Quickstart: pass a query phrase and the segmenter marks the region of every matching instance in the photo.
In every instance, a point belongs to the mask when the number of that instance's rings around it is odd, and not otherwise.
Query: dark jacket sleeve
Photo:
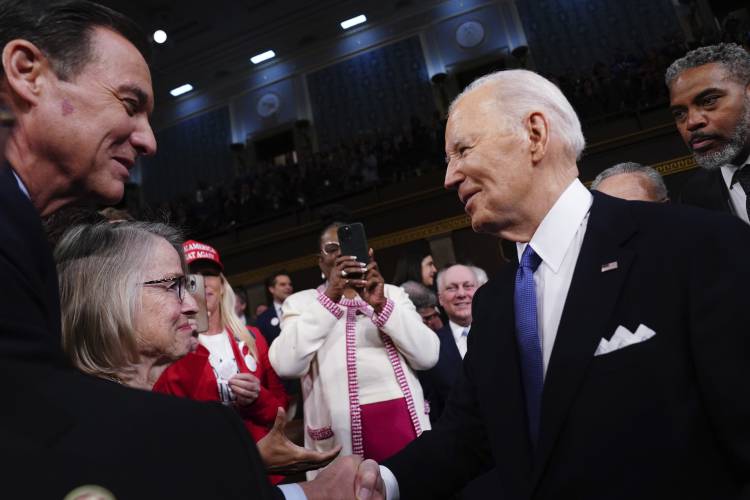
[[[692,256],[692,268],[688,276],[691,301],[690,314],[690,339],[698,385],[703,397],[720,445],[724,448],[730,468],[742,486],[743,498],[750,498],[750,426],[750,400],[746,396],[750,391],[750,307],[748,303],[748,278],[750,274],[750,229],[735,217],[715,217],[711,225],[713,233],[704,236],[710,245],[710,254],[695,252]],[[707,266],[707,258],[712,264]]]
[[[411,500],[430,500],[444,498],[459,490],[472,479],[491,468],[492,462],[487,433],[479,411],[476,381],[481,372],[475,364],[470,350],[464,359],[463,367],[440,420],[433,430],[424,433],[399,453],[383,463],[394,473],[398,481],[401,498]],[[481,290],[474,296],[475,308],[481,307]]]

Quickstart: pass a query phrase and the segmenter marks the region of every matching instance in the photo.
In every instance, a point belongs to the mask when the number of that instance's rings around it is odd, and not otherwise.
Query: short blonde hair
[[[160,238],[167,240],[179,254],[182,268],[186,269],[181,243],[182,239],[177,229],[163,223],[129,222],[103,223],[76,226],[66,232],[55,249],[59,283],[62,319],[63,348],[73,365],[87,374],[108,378],[115,377],[139,361],[139,357],[135,329],[135,319],[141,307],[139,288],[144,279],[145,265],[151,257]]]

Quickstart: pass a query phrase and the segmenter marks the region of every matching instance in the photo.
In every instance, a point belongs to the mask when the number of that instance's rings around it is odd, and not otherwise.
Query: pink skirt
[[[404,397],[360,406],[363,437],[363,444],[364,458],[380,462],[390,457],[402,449],[410,442],[416,438],[414,427]]]

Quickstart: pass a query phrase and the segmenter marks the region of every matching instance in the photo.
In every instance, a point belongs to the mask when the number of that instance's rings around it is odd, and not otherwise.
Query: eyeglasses
[[[187,279],[183,274],[182,276],[172,277],[149,281],[142,283],[143,286],[151,286],[165,284],[170,284],[165,287],[160,287],[166,290],[175,292],[180,302],[182,303],[185,294]]]
[[[340,244],[337,242],[333,241],[329,241],[324,243],[321,247],[321,251],[326,255],[330,255],[340,250]]]

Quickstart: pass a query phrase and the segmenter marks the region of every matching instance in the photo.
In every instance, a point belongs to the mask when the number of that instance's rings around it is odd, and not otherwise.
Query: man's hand
[[[336,459],[327,467],[320,472],[314,480],[307,482],[299,483],[303,490],[308,500],[356,500],[354,487],[355,477],[362,459],[354,455],[348,455]]]
[[[259,379],[253,375],[248,373],[238,373],[228,380],[228,384],[237,398],[236,404],[241,407],[248,406],[254,402],[258,398],[261,387]]]
[[[380,470],[379,465],[374,461],[369,459],[361,462],[358,468],[354,484],[354,489],[357,495],[357,500],[385,500],[385,485],[383,480],[380,475]]]
[[[341,447],[339,446],[328,452],[319,452],[300,447],[291,442],[284,432],[286,421],[286,415],[284,409],[279,406],[273,428],[256,444],[267,471],[274,474],[288,475],[320,468],[326,466],[339,454]]]

